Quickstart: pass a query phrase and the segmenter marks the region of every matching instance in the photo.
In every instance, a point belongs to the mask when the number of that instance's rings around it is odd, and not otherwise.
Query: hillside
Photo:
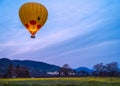
[[[37,61],[23,60],[11,60],[6,58],[2,58],[1,60],[0,58],[0,75],[4,75],[3,74],[7,73],[7,72],[9,65],[13,65],[15,67],[20,66],[28,68],[31,75],[35,75],[36,76],[41,73],[43,76],[43,73],[55,71],[57,71],[61,68],[58,66],[49,64],[42,62]]]
[[[90,73],[94,71],[86,67],[80,67],[75,69],[76,72],[85,71],[89,73]]]

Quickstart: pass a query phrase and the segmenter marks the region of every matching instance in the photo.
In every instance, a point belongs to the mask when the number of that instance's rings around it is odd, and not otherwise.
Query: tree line
[[[118,66],[118,63],[117,62],[113,62],[111,63],[105,64],[101,63],[94,65],[93,69],[96,70],[92,73],[96,76],[120,76],[120,70]]]
[[[29,75],[29,69],[27,67],[16,65],[18,66],[13,66],[11,63],[8,67],[6,75],[5,73],[3,77],[6,78],[25,78],[29,77],[30,73]]]
[[[118,63],[116,62],[112,62],[107,64],[100,63],[93,66],[93,72],[89,73],[89,72],[84,70],[78,71],[78,72],[73,70],[73,69],[70,68],[68,64],[63,65],[63,66],[60,70],[60,75],[63,76],[77,76],[75,77],[80,76],[93,76],[108,77],[116,77],[120,76],[120,68],[119,70]]]
[[[52,74],[54,75],[47,74],[47,72],[42,74],[42,76],[41,75],[37,75],[36,77],[43,77],[43,76],[48,77],[72,77],[70,76],[74,77],[87,76],[93,76],[108,77],[120,77],[120,70],[118,66],[118,63],[117,62],[113,62],[106,64],[100,63],[93,66],[93,70],[92,72],[84,71],[86,70],[76,71],[69,66],[68,64],[64,64],[57,72],[57,74]],[[29,69],[26,67],[21,66],[17,65],[18,66],[13,66],[11,63],[8,67],[8,69],[6,73],[3,77],[6,78],[22,78],[31,77],[35,77],[33,76],[31,76],[30,73]]]

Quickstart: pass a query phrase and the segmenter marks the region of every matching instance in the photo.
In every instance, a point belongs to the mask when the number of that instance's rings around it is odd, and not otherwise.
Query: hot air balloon
[[[24,4],[20,7],[19,12],[19,16],[22,23],[30,33],[31,34],[31,38],[35,38],[35,35],[41,28],[45,23],[47,19],[48,15],[48,12],[45,6],[39,3],[33,2],[29,2]]]

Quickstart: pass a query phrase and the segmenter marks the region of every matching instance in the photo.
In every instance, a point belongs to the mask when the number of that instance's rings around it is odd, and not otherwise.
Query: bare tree
[[[110,72],[114,72],[118,70],[118,63],[117,62],[113,62],[106,65],[106,67],[107,71]]]
[[[15,70],[14,72],[15,68],[11,63],[8,67],[7,73],[7,77],[11,78],[11,77],[15,76]]]
[[[94,65],[93,69],[97,72],[99,73],[100,72],[106,71],[106,66],[102,63]]]
[[[115,76],[118,71],[119,73],[118,64],[117,62],[111,62],[113,63],[109,63],[105,65],[102,64],[104,63],[97,64],[93,66],[95,67],[93,67],[95,71],[95,74],[101,76]]]
[[[70,76],[72,74],[72,70],[69,66],[68,64],[64,64],[62,68],[60,69],[59,74],[61,76]]]
[[[17,77],[29,77],[29,71],[27,67],[19,66],[19,64],[16,68],[16,73]]]

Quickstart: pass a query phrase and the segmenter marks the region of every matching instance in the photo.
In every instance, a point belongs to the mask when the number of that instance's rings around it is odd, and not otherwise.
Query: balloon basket
[[[32,35],[31,38],[35,38],[36,37]]]

